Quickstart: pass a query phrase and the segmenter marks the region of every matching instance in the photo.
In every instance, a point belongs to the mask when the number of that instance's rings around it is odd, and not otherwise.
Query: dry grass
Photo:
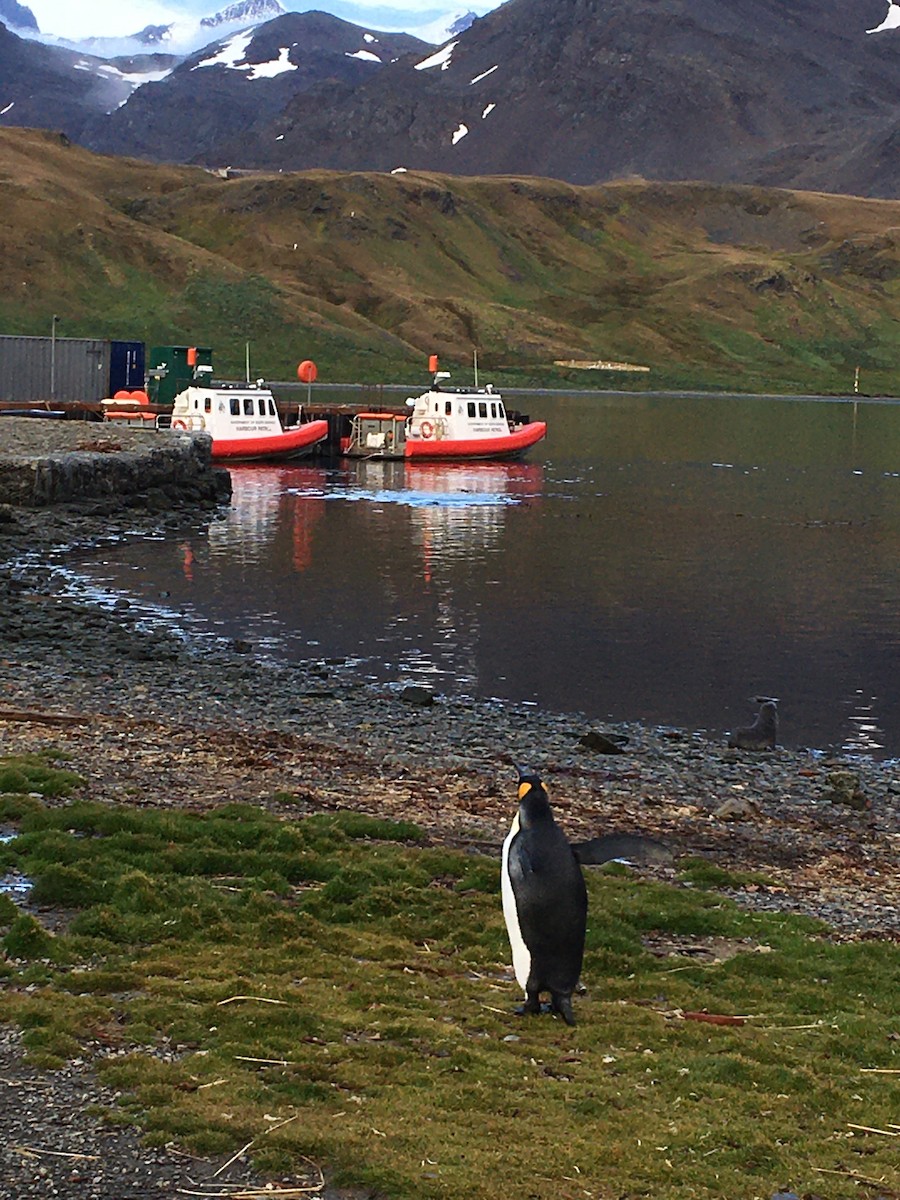
[[[615,386],[722,386],[752,389],[847,391],[859,364],[867,392],[890,392],[895,379],[896,323],[900,310],[899,203],[770,190],[690,184],[625,183],[584,189],[548,180],[451,178],[412,172],[402,176],[321,172],[221,180],[202,171],[99,157],[33,130],[0,130],[0,185],[4,214],[0,237],[0,320],[5,332],[43,333],[55,311],[68,335],[138,338],[152,344],[197,341],[214,345],[223,374],[239,370],[246,338],[252,339],[257,368],[269,378],[289,378],[300,357],[316,356],[325,379],[419,378],[424,354],[435,349],[456,362],[468,362],[473,344],[498,381],[584,384],[584,376],[553,367],[553,359],[618,359],[652,366],[649,378],[609,376]]]

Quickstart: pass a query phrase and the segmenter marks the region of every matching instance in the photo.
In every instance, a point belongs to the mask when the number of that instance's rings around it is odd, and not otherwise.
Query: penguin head
[[[553,819],[546,790],[538,774],[530,768],[517,765],[518,776],[519,822],[521,828],[526,828],[541,820]]]

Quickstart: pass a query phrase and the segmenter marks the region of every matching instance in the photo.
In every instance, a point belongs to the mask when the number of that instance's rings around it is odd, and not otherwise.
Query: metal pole
[[[56,395],[56,329],[59,318],[55,313],[52,318],[51,327],[51,334],[50,395],[52,401],[55,401]]]
[[[249,385],[250,379],[250,343],[248,339],[245,345],[245,367],[246,381]]]

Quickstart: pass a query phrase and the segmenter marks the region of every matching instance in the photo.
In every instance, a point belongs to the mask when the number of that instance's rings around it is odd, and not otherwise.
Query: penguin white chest
[[[501,894],[503,911],[512,953],[515,976],[520,986],[525,990],[531,970],[531,954],[523,939],[520,926],[515,896],[509,873],[509,856],[510,846],[519,831],[519,818],[517,813],[514,819],[509,833],[503,844],[501,866]]]

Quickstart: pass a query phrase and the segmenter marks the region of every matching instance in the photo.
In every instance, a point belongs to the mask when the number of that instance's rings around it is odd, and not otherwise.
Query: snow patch
[[[496,64],[470,81],[470,86],[476,84],[490,75],[494,72],[499,69],[499,64]]]
[[[253,37],[254,29],[238,32],[224,43],[216,54],[197,63],[192,70],[219,65],[232,69],[248,70],[249,64],[240,60],[245,60],[246,52]]]
[[[420,71],[440,66],[442,70],[447,70],[450,65],[453,51],[458,43],[455,41],[449,43],[434,54],[419,63],[413,68]]]
[[[460,123],[459,127],[454,132],[452,135],[451,144],[455,145],[465,137],[469,132],[468,128],[464,123]]]
[[[482,113],[482,119],[485,119],[496,107],[496,103],[489,103],[485,108]]]
[[[14,106],[15,102],[14,101],[9,103],[6,107],[0,109],[0,116],[2,116],[9,112]]]
[[[890,29],[900,28],[900,5],[893,0],[888,0],[888,12],[882,24],[872,29],[866,30],[867,34],[871,34]]]
[[[376,43],[380,40],[370,33],[363,33],[363,40],[368,44]]]
[[[345,56],[362,60],[380,63],[382,61],[378,55],[366,50],[359,50],[355,52],[345,52]]]
[[[391,170],[390,174],[395,175],[403,173],[407,173],[407,168],[401,166]]]
[[[280,48],[278,58],[264,63],[250,64],[248,78],[252,80],[263,78],[271,78],[288,71],[298,69],[297,65],[289,61],[289,47]]]

